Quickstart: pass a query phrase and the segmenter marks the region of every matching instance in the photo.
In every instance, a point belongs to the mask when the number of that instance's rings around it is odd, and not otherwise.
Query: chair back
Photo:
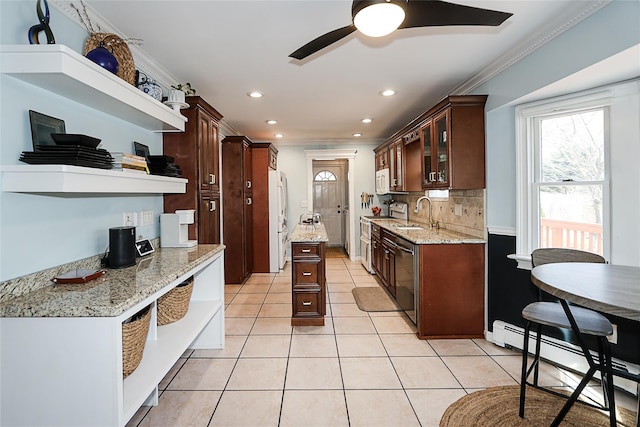
[[[589,252],[579,250],[562,248],[541,248],[533,251],[531,256],[532,260],[532,265],[535,267],[540,265],[552,263],[571,262],[598,263],[605,263],[605,259],[600,255]]]

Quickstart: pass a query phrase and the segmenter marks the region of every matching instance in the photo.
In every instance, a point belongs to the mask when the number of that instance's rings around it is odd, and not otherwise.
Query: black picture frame
[[[64,120],[49,116],[29,109],[29,117],[31,129],[33,150],[39,152],[38,145],[52,146],[57,145],[51,136],[52,133],[62,134],[66,133],[65,124]]]
[[[144,157],[149,164],[149,159],[150,153],[149,148],[148,146],[134,141],[133,144],[135,156],[136,155]]]

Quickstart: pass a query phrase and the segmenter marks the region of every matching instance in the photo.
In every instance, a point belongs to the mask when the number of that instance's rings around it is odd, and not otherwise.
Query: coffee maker
[[[160,214],[161,236],[161,240],[160,241],[161,247],[193,247],[197,245],[197,240],[188,240],[188,225],[194,223],[194,216],[195,210],[177,210],[172,214],[170,213]]]

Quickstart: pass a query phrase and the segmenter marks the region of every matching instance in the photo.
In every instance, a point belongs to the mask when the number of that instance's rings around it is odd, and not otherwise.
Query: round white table
[[[594,370],[602,370],[602,366],[595,364],[575,322],[569,311],[568,302],[604,313],[640,322],[640,267],[605,264],[579,263],[552,263],[535,267],[531,272],[532,282],[541,289],[558,298],[563,306],[582,349],[590,365],[590,369],[554,421],[553,426],[558,425],[573,404],[592,375]],[[640,395],[640,375],[636,375],[611,368],[613,375],[629,379],[638,383],[638,391]],[[637,414],[640,427],[640,409]],[[613,396],[609,403],[614,404]]]

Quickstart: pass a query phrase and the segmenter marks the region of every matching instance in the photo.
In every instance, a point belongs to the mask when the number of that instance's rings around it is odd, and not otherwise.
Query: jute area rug
[[[518,414],[520,386],[503,386],[490,388],[464,396],[447,408],[440,422],[440,427],[468,427],[472,426],[511,427],[530,427],[549,426],[566,400],[562,398],[528,387],[526,392],[525,419],[520,418]],[[570,410],[560,426],[576,426],[583,427],[610,426],[608,413],[600,411],[577,402]],[[635,413],[625,409],[618,409],[617,416],[618,426],[631,427],[636,425],[635,418]]]
[[[382,287],[356,287],[352,289],[352,293],[359,308],[364,311],[371,312],[399,311],[401,310],[396,303],[387,293]]]

